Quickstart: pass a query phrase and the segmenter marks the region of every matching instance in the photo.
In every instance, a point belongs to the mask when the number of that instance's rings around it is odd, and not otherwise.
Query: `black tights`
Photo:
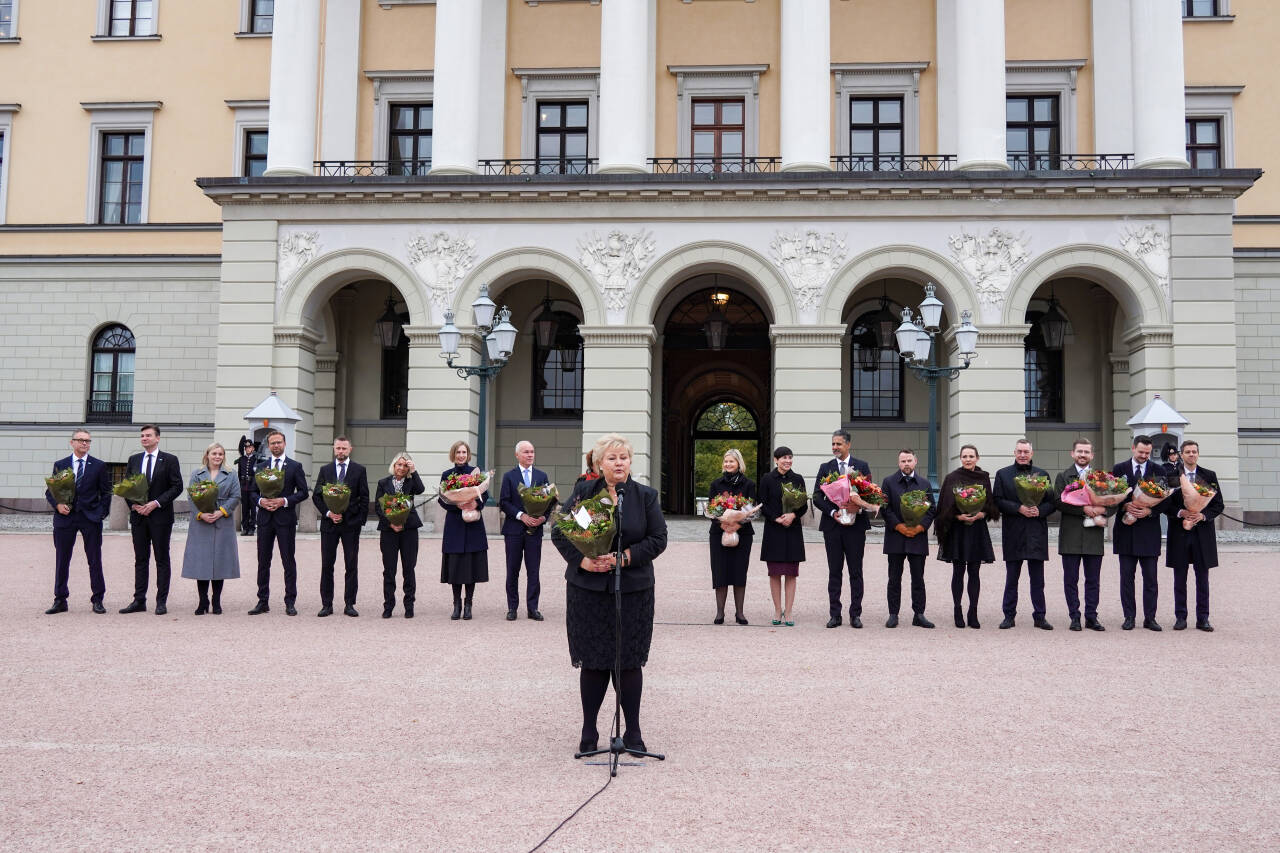
[[[197,586],[200,604],[207,604],[209,600],[209,591],[210,581],[206,580],[197,580]],[[213,580],[212,585],[214,606],[220,606],[220,597],[222,592],[224,580]]]
[[[951,588],[955,609],[960,610],[964,585],[964,577],[967,568],[969,578],[968,583],[969,607],[968,611],[971,615],[976,612],[980,589],[980,580],[979,573],[982,561],[972,561],[967,564],[962,561],[956,561],[952,563],[953,569]]]
[[[715,587],[717,610],[717,616],[723,618],[728,591],[728,586]],[[745,597],[745,586],[733,586],[736,615],[740,617],[743,615],[743,609]]]
[[[583,667],[580,672],[580,693],[584,717],[582,740],[591,740],[597,737],[596,721],[613,674],[611,670],[596,670]],[[642,668],[621,670],[621,686],[620,701],[625,721],[625,741],[630,744],[642,741],[639,720],[639,711],[643,686]]]
[[[464,584],[451,584],[454,604],[459,604],[462,600],[462,595]],[[475,586],[474,582],[465,584],[465,599],[467,606],[472,603]]]

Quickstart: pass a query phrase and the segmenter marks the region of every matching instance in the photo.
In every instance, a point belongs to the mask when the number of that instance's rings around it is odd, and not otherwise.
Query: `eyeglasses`
[[[72,441],[88,444],[92,443],[92,439],[86,438],[73,438]]]

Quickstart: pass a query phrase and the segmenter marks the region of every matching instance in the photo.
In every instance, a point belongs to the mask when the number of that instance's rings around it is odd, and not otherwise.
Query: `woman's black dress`
[[[665,550],[667,539],[666,524],[660,509],[657,491],[628,479],[625,485],[619,529],[621,547],[631,549],[631,563],[622,569],[621,669],[641,668],[647,661],[651,644],[654,613],[654,581],[653,560]],[[592,573],[581,568],[582,556],[568,539],[553,527],[552,542],[566,560],[566,624],[571,661],[574,666],[597,670],[612,670],[615,664],[616,611],[612,573]],[[568,506],[605,488],[604,479],[580,480],[568,502]]]
[[[738,530],[739,542],[737,546],[727,548],[721,545],[722,529],[718,520],[712,519],[709,532],[710,561],[713,588],[732,586],[745,586],[754,531],[750,521],[743,523]],[[712,482],[709,491],[709,499],[726,492],[736,495],[744,495],[754,503],[756,499],[755,483],[741,473],[730,475],[723,475]]]
[[[456,584],[470,584],[489,581],[487,558],[487,541],[483,517],[473,522],[464,522],[460,509],[441,497],[437,500],[446,512],[442,541],[441,583]],[[474,466],[455,466],[441,474],[441,481],[453,474],[468,474],[477,470]]]
[[[939,543],[938,559],[950,563],[993,563],[995,558],[987,523],[999,520],[999,511],[994,498],[993,490],[989,474],[976,466],[972,472],[962,468],[954,470],[944,480],[939,491],[939,501],[934,530]],[[960,511],[955,503],[954,488],[981,484],[986,490],[987,498],[983,507],[984,519],[968,524],[955,520]]]
[[[801,520],[807,511],[808,505],[796,512],[796,519],[789,528],[779,525],[773,520],[783,515],[782,494],[782,483],[788,483],[806,493],[804,478],[792,469],[783,475],[776,468],[763,476],[759,488],[759,496],[764,527],[760,555],[760,561],[778,563],[798,563],[806,560],[803,532]]]

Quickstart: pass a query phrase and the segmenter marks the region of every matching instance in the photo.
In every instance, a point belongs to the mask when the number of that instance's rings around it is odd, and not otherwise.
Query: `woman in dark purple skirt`
[[[793,611],[794,599],[799,563],[806,559],[801,519],[807,511],[807,504],[795,512],[784,512],[782,498],[784,482],[807,494],[803,477],[792,470],[793,456],[791,449],[780,445],[773,454],[777,467],[762,477],[759,488],[761,515],[764,521],[760,558],[767,566],[774,609],[773,625],[794,626]],[[783,602],[783,588],[785,582],[785,609]]]

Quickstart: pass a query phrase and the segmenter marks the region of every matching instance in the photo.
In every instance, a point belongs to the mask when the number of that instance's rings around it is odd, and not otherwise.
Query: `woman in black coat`
[[[595,750],[598,743],[597,717],[616,664],[620,670],[620,681],[615,685],[625,719],[624,745],[644,752],[645,748],[638,718],[643,685],[642,668],[647,661],[651,644],[654,608],[654,559],[666,549],[667,529],[656,491],[630,479],[632,451],[629,441],[618,434],[607,434],[595,443],[595,462],[602,476],[578,482],[567,505],[570,511],[580,501],[607,490],[615,505],[620,491],[623,498],[613,551],[622,548],[621,587],[621,649],[616,642],[616,606],[612,580],[615,553],[593,559],[586,557],[554,526],[551,541],[566,560],[566,621],[571,662],[580,669],[580,690],[583,718],[578,754]]]
[[[716,613],[714,624],[721,625],[724,621],[724,610],[729,586],[733,586],[737,625],[747,625],[748,621],[743,614],[746,580],[754,529],[750,521],[728,524],[712,519],[709,532],[710,561],[713,587],[716,595]],[[730,449],[724,455],[722,464],[724,473],[710,484],[709,499],[724,493],[744,496],[754,503],[756,498],[755,483],[745,475],[743,457],[738,449]],[[732,547],[722,546],[722,534],[737,531],[740,544]]]
[[[395,602],[397,557],[402,567],[403,577],[403,601],[405,618],[413,618],[416,589],[416,568],[419,540],[418,530],[423,526],[416,509],[412,507],[404,525],[393,525],[386,518],[379,498],[389,494],[421,495],[426,489],[408,452],[400,452],[389,465],[389,477],[378,480],[374,507],[379,519],[380,547],[383,563],[384,618],[391,618]]]
[[[772,453],[777,467],[762,477],[759,487],[759,496],[764,524],[760,558],[767,566],[774,609],[773,625],[794,626],[793,613],[794,597],[799,565],[806,557],[801,519],[807,511],[807,505],[794,512],[783,512],[782,485],[788,483],[807,495],[803,477],[792,470],[793,454],[789,447],[780,446]],[[783,591],[785,577],[785,609],[783,605]]]
[[[940,488],[937,513],[934,528],[939,544],[938,559],[951,563],[953,570],[951,586],[954,606],[955,627],[965,628],[966,618],[962,611],[962,599],[967,571],[969,603],[967,618],[968,627],[978,629],[977,607],[980,589],[979,571],[982,563],[993,563],[995,559],[987,522],[1000,520],[989,474],[978,466],[979,454],[975,445],[963,445],[960,453],[961,467],[947,475]],[[980,511],[966,515],[956,506],[955,489],[969,486],[984,486],[987,499]]]
[[[453,603],[452,620],[472,620],[472,606],[475,584],[488,581],[487,552],[487,537],[482,516],[475,521],[467,522],[461,517],[465,509],[483,509],[483,498],[469,502],[463,506],[456,506],[441,496],[437,501],[445,511],[445,518],[442,543],[441,582],[452,586]],[[470,446],[464,441],[455,441],[451,447],[449,455],[455,466],[441,473],[441,485],[449,475],[473,473],[479,469],[468,464],[471,454]],[[465,588],[465,602],[462,596]]]

